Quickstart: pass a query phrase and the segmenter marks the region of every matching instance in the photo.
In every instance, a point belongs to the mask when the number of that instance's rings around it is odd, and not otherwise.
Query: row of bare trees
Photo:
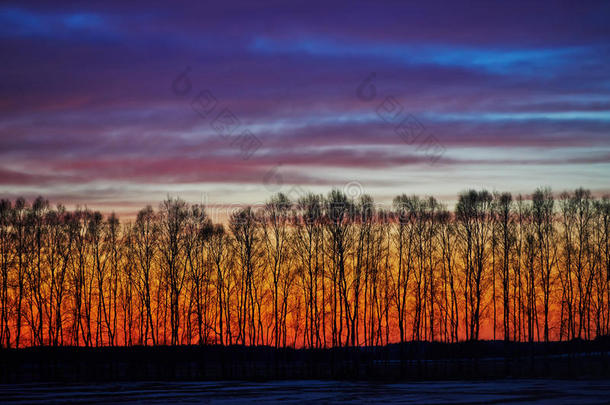
[[[23,199],[0,201],[0,343],[4,348],[34,345],[87,345],[232,344],[313,347],[384,344],[412,340],[454,341],[487,338],[524,341],[541,341],[586,338],[610,334],[610,199],[594,199],[589,191],[581,189],[555,196],[547,189],[538,189],[529,197],[470,190],[461,194],[452,212],[432,197],[397,196],[387,210],[365,194],[355,201],[336,189],[325,196],[308,194],[293,202],[280,192],[259,208],[246,207],[233,213],[224,225],[212,223],[203,205],[191,205],[179,199],[168,198],[155,210],[149,206],[141,210],[133,221],[121,224],[115,215],[106,216],[86,209],[67,210],[62,206],[53,207],[41,197],[29,203]]]

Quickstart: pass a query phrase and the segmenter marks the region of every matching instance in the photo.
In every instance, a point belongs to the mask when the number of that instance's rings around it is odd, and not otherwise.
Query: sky
[[[0,8],[0,198],[46,196],[51,202],[83,206],[130,215],[146,204],[157,204],[168,195],[212,205],[259,204],[279,190],[294,198],[308,191],[325,193],[336,187],[355,197],[366,192],[382,203],[400,193],[433,195],[444,201],[455,200],[456,194],[471,187],[526,194],[543,185],[558,192],[582,186],[600,195],[610,192],[610,3],[581,1],[439,2],[220,1],[216,2],[29,2],[1,2]]]

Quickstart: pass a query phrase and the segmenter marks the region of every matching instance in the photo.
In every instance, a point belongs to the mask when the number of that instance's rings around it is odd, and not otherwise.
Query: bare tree
[[[351,306],[348,289],[347,260],[351,246],[351,216],[353,208],[346,195],[338,190],[332,190],[327,197],[325,203],[325,219],[328,236],[330,240],[327,252],[332,258],[333,305],[333,345],[342,345],[343,327],[343,316],[345,320],[346,333],[345,345],[349,345],[349,328],[351,317]],[[355,343],[355,337],[352,337],[352,343]],[[335,313],[338,305],[339,313]]]
[[[140,312],[144,318],[144,332],[141,338],[143,344],[148,344],[149,330],[153,345],[157,344],[156,343],[152,313],[151,297],[152,271],[157,249],[159,232],[155,214],[152,207],[148,206],[137,213],[137,218],[132,231],[130,246],[133,250],[133,254],[138,268],[138,287],[142,305]]]
[[[240,267],[240,300],[241,310],[238,316],[238,335],[237,340],[244,344],[249,336],[249,343],[254,344],[256,337],[256,327],[255,304],[253,286],[257,261],[257,257],[259,252],[260,236],[259,222],[250,206],[233,214],[230,219],[230,227],[236,242],[237,251]]]
[[[551,284],[552,272],[556,265],[557,259],[557,244],[555,228],[554,207],[554,199],[550,189],[537,189],[533,196],[533,216],[536,229],[536,235],[538,244],[540,277],[540,282],[543,293],[544,335],[545,342],[549,342],[549,309],[551,290]]]
[[[394,236],[396,241],[397,248],[398,264],[397,275],[393,282],[394,298],[396,305],[400,338],[400,342],[405,342],[405,326],[409,279],[412,272],[415,252],[415,247],[417,208],[418,200],[414,197],[408,197],[404,194],[395,198],[393,203],[397,220],[397,229]]]
[[[114,346],[117,338],[118,306],[119,276],[124,251],[121,247],[123,242],[120,233],[120,223],[118,218],[113,212],[107,219],[105,241],[105,247],[107,251],[110,269],[108,287],[109,287],[108,308],[105,318],[109,344]]]
[[[490,222],[492,195],[485,190],[478,192],[474,190],[460,194],[458,203],[456,207],[456,216],[460,226],[460,233],[462,241],[466,280],[464,292],[465,298],[465,321],[468,328],[466,337],[475,340],[479,338],[480,324],[481,288],[488,257],[488,246],[491,236],[491,226]]]
[[[456,225],[450,212],[445,209],[441,209],[438,216],[439,228],[438,236],[440,240],[442,264],[442,274],[444,289],[445,325],[445,330],[449,330],[450,341],[455,342],[459,340],[459,312],[457,288],[457,269],[455,251]]]
[[[50,283],[49,287],[48,318],[48,344],[56,346],[63,343],[63,310],[62,306],[67,288],[66,283],[66,278],[71,258],[73,244],[78,227],[74,215],[67,212],[63,206],[58,206],[57,210],[49,211],[45,220],[48,226],[46,245],[46,264],[49,270]]]
[[[323,289],[322,294],[322,311],[318,306],[318,293],[320,278],[322,278],[322,287],[324,290],[323,265],[323,230],[321,226],[322,210],[322,197],[314,194],[309,194],[299,199],[297,206],[299,211],[299,216],[294,218],[294,242],[294,253],[299,259],[299,265],[305,277],[304,289],[308,315],[307,322],[309,326],[308,337],[310,346],[320,347],[325,337],[324,306],[325,296]],[[320,336],[320,329],[322,329],[322,340]]]
[[[280,341],[279,304],[279,296],[278,298],[280,278],[283,274],[289,252],[289,238],[288,229],[290,217],[291,203],[287,197],[282,193],[278,193],[269,200],[265,205],[261,228],[263,232],[263,240],[265,244],[266,258],[266,263],[270,268],[272,277],[273,295],[274,333],[274,343],[275,347],[279,347]]]
[[[188,268],[188,276],[193,286],[191,297],[195,302],[198,338],[198,343],[203,344],[207,343],[208,334],[207,331],[208,322],[206,317],[207,313],[207,301],[208,295],[207,288],[210,278],[210,268],[206,255],[207,249],[206,244],[213,230],[211,222],[207,218],[204,207],[199,205],[194,205],[189,210],[185,225],[184,246],[184,254],[186,257],[186,264]]]
[[[180,319],[179,302],[186,274],[185,267],[186,264],[183,256],[184,242],[184,229],[188,215],[186,204],[183,200],[167,198],[160,206],[160,224],[159,229],[160,239],[159,243],[161,256],[162,270],[168,286],[170,294],[170,317],[171,343],[174,345],[180,343],[179,333]]]
[[[9,285],[10,268],[14,259],[13,257],[15,250],[13,246],[13,238],[11,226],[12,206],[11,201],[4,199],[0,201],[0,347],[11,348],[11,332],[9,316],[10,312]]]
[[[208,244],[210,253],[210,258],[214,266],[216,273],[216,285],[218,304],[218,315],[220,343],[232,345],[231,319],[231,306],[230,297],[233,290],[233,278],[232,251],[231,242],[222,225],[215,225],[212,230]]]
[[[482,338],[482,325],[496,326],[502,316],[503,340],[593,339],[610,331],[610,199],[596,199],[584,188],[562,194],[556,205],[550,189],[536,189],[531,198],[471,190],[460,194],[454,213],[432,198],[401,195],[394,199],[392,212],[375,208],[373,199],[365,195],[355,202],[336,189],[325,196],[306,194],[293,206],[284,194],[274,195],[263,208],[246,207],[235,212],[228,221],[230,232],[208,220],[204,207],[168,197],[156,214],[150,206],[140,211],[134,223],[120,224],[117,217],[79,208],[71,211],[38,198],[30,205],[23,199],[0,201],[0,346],[46,345],[219,344],[234,344],[317,347],[385,344],[409,339],[453,341]]]
[[[512,197],[510,193],[503,193],[498,196],[497,211],[497,221],[499,228],[499,234],[501,257],[501,264],[502,272],[501,276],[502,292],[503,322],[503,334],[505,342],[510,340],[510,306],[509,302],[510,284],[510,262],[512,247],[514,243],[514,222],[512,210]]]

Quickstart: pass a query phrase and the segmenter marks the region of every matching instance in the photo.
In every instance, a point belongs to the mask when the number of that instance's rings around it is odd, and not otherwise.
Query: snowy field
[[[608,403],[610,399],[610,382],[605,380],[566,381],[562,380],[529,380],[522,380],[427,382],[393,384],[335,381],[287,381],[255,383],[251,382],[153,382],[55,385],[45,384],[22,384],[0,385],[0,402],[13,404],[38,402],[53,403],[217,403],[225,404],[249,402],[272,403],[302,403],[302,401],[328,403],[422,403],[455,404],[490,403],[582,404]]]

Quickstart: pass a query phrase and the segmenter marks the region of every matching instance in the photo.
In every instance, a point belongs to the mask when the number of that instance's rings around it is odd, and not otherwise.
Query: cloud
[[[0,7],[2,98],[0,102],[0,186],[1,190],[61,188],[63,195],[82,201],[103,198],[103,193],[89,193],[92,184],[104,183],[110,198],[120,204],[155,194],[134,195],[128,191],[154,185],[157,193],[173,184],[206,185],[236,190],[247,184],[259,186],[267,170],[281,164],[287,183],[309,185],[327,185],[369,174],[378,178],[368,184],[395,188],[404,171],[435,174],[429,188],[443,194],[449,185],[487,176],[490,167],[504,174],[528,165],[530,180],[545,184],[550,170],[572,184],[599,188],[610,145],[610,47],[609,4],[599,3],[514,2],[507,4],[425,2],[420,4],[353,2],[348,8],[329,2],[277,2],[265,9],[250,2],[118,3],[94,1],[83,4],[35,2],[9,3]],[[447,148],[441,162],[432,168],[415,144],[407,145],[395,132],[396,122],[386,123],[376,112],[386,96],[398,100],[402,113],[412,115]],[[210,125],[225,107],[262,142],[259,150],[248,160]],[[191,100],[203,89],[211,92],[219,104],[205,119],[191,109]],[[189,65],[190,92],[182,97],[171,91],[172,80]],[[375,96],[370,102],[357,97],[356,88],[373,72]],[[505,179],[506,189],[519,189],[519,179]]]

